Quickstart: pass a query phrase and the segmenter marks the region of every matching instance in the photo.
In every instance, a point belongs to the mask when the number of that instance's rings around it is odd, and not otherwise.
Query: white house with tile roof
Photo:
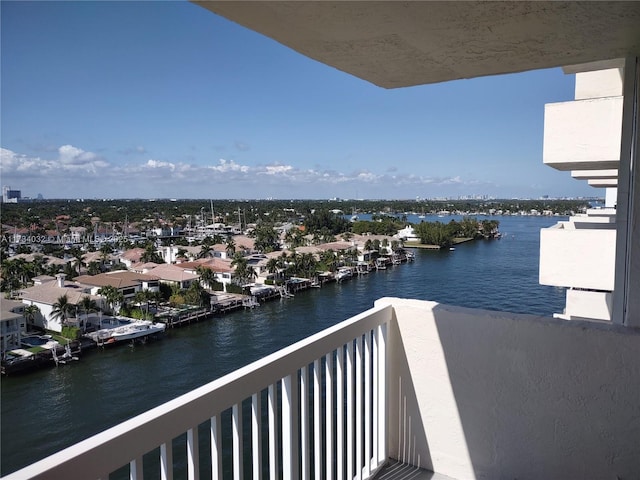
[[[21,290],[20,295],[23,304],[37,306],[39,310],[34,319],[34,325],[49,330],[57,332],[62,332],[63,320],[52,316],[53,307],[60,297],[66,296],[70,305],[78,306],[84,297],[88,297],[96,301],[99,307],[103,306],[103,301],[102,297],[92,294],[91,287],[74,282],[66,281],[64,274],[58,274],[54,280],[44,282],[25,289]]]
[[[161,283],[178,286],[182,289],[188,288],[192,282],[198,279],[199,275],[187,272],[186,270],[176,265],[170,264],[162,264],[148,271],[148,274],[157,277]]]

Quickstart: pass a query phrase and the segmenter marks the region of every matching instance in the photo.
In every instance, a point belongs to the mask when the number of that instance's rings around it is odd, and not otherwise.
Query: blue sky
[[[574,78],[557,69],[390,90],[386,90],[312,60],[188,2],[1,2],[1,110],[2,184],[22,191],[24,197],[41,194],[46,198],[372,198],[406,199],[479,194],[499,197],[592,196],[604,193],[542,164],[543,104],[573,99]]]

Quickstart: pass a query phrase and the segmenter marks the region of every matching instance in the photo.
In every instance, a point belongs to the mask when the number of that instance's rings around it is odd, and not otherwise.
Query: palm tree
[[[33,325],[34,323],[35,317],[40,311],[39,307],[36,305],[32,304],[25,307],[24,312],[24,316],[27,321],[27,323]]]
[[[67,295],[59,296],[57,300],[52,306],[51,317],[54,320],[59,320],[63,319],[61,323],[65,323],[67,319],[74,310],[75,306],[69,302]]]
[[[113,247],[108,243],[103,243],[100,247],[100,251],[101,267],[104,267],[109,257],[113,252]]]
[[[266,266],[267,271],[272,274],[276,274],[276,278],[278,276],[279,270],[279,263],[277,258],[272,257],[267,261]]]
[[[388,251],[389,242],[387,238],[384,238],[381,243],[381,246],[384,250],[385,255]]]
[[[123,301],[124,297],[122,293],[116,287],[109,285],[103,287],[98,290],[98,294],[104,297],[111,311],[114,312],[117,306]]]
[[[246,275],[249,280],[255,279],[257,276],[258,275],[254,267],[252,266],[248,266],[246,269]]]
[[[364,250],[368,252],[370,252],[372,249],[373,251],[373,241],[372,243],[371,239],[367,239],[364,244]]]
[[[97,261],[93,261],[88,264],[87,273],[90,275],[96,275],[100,273],[100,266],[98,262]]]
[[[213,250],[212,246],[208,244],[203,244],[200,251],[198,255],[198,258],[205,258],[210,256],[210,254]]]
[[[81,274],[81,268],[83,264],[83,255],[82,251],[78,248],[77,247],[73,247],[70,251],[71,256],[72,255],[74,263],[75,263],[75,268],[77,272],[77,276]]]
[[[227,256],[233,256],[235,253],[236,245],[234,239],[231,237],[229,237],[226,242],[226,249]]]
[[[78,306],[85,312],[84,326],[85,332],[86,329],[88,318],[89,313],[98,311],[98,306],[95,300],[87,296],[83,296],[80,301]]]
[[[329,271],[335,271],[335,265],[336,257],[335,252],[331,249],[322,252],[320,256],[320,260]]]
[[[215,281],[215,272],[210,268],[201,265],[196,268],[196,273],[200,274],[200,282],[202,286],[207,288],[212,289],[212,286]]]
[[[35,255],[32,262],[32,272],[34,276],[38,276],[44,274],[46,270],[46,265],[48,261],[48,258],[46,258],[42,255]]]
[[[242,281],[247,277],[248,260],[239,252],[235,254],[231,263],[231,266],[235,267],[235,272],[238,279]]]
[[[153,293],[148,289],[143,289],[145,290],[140,290],[136,292],[134,297],[134,301],[140,305],[145,304],[145,309],[144,311],[145,315],[145,319],[149,313],[149,304],[153,297]]]

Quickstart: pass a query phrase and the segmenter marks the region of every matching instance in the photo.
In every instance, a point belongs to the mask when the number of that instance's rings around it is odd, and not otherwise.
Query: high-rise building
[[[2,203],[18,203],[21,199],[21,190],[12,190],[10,186],[4,186],[2,190]]]

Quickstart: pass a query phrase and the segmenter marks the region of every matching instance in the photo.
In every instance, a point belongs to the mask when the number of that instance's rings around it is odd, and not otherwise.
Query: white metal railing
[[[191,480],[198,480],[206,468],[214,479],[229,475],[236,479],[244,478],[244,468],[250,468],[252,479],[364,479],[369,478],[386,462],[387,456],[387,340],[387,327],[392,317],[392,306],[375,307],[118,425],[9,475],[3,478],[7,480],[78,478],[89,479],[108,479],[110,474],[128,465],[130,479],[149,478],[174,479],[174,468],[186,470],[179,474]],[[187,451],[174,449],[177,437],[184,439]],[[250,414],[243,414],[243,402],[250,405]],[[184,460],[179,467],[173,453]],[[201,434],[206,427],[207,435]]]

